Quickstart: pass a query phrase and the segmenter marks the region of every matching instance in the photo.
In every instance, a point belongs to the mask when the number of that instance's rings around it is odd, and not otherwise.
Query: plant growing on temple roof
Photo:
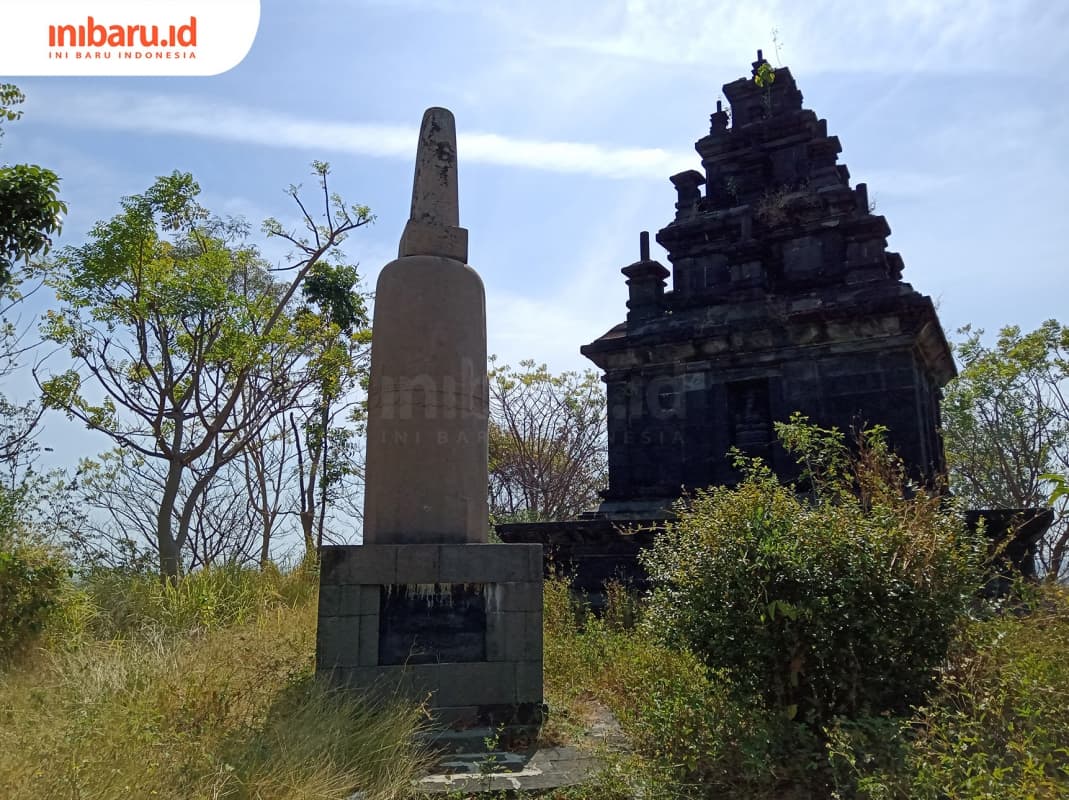
[[[765,89],[763,100],[767,114],[771,112],[772,103],[771,88],[772,84],[775,80],[775,71],[767,60],[762,59],[760,63],[755,69],[753,78],[755,85]]]

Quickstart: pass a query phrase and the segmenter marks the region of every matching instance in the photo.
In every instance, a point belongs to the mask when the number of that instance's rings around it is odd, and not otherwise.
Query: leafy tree
[[[545,365],[537,366],[533,360],[520,361],[520,371],[505,365],[497,367],[492,357],[489,378],[490,410],[489,437],[489,505],[495,522],[565,520],[598,503],[598,491],[605,486],[607,471],[605,435],[605,400],[600,380],[595,372],[550,374]]]
[[[1056,493],[1057,484],[1050,473],[1069,474],[1069,328],[1051,319],[1027,335],[1014,325],[1002,329],[992,347],[984,343],[981,330],[961,329],[963,340],[954,347],[962,366],[959,376],[946,387],[942,409],[945,441],[951,489],[970,506],[978,508],[1029,508],[1052,504],[1056,518],[1038,554],[1048,574],[1061,576],[1069,566],[1069,497]]]
[[[323,545],[328,507],[342,485],[362,474],[357,440],[363,429],[362,409],[344,402],[344,398],[359,385],[366,382],[369,368],[371,334],[364,295],[359,291],[359,277],[355,267],[342,264],[319,264],[310,273],[302,289],[307,304],[301,313],[311,315],[324,333],[312,358],[315,396],[300,427],[291,419],[297,450],[300,516],[306,552],[317,550]],[[346,416],[357,424],[356,428],[334,423]]]
[[[19,261],[28,267],[32,257],[46,252],[52,243],[52,237],[60,232],[61,218],[68,208],[58,197],[59,178],[51,171],[36,165],[22,164],[0,164],[0,378],[4,378],[19,366],[18,360],[30,347],[25,340],[26,333],[9,316],[24,298],[23,284],[28,269],[15,270]],[[35,454],[34,435],[43,411],[36,403],[18,405],[0,393],[0,466],[6,473],[4,478],[9,490],[14,490]],[[14,84],[0,83],[0,124],[18,120],[23,112],[17,108],[26,98]]]
[[[293,185],[289,191],[303,214],[304,232],[289,232],[275,218],[264,222],[264,233],[290,241],[297,253],[291,265],[273,271],[248,241],[248,225],[214,217],[196,201],[201,190],[190,174],[176,173],[158,179],[145,193],[123,199],[120,214],[95,226],[86,245],[65,249],[55,260],[50,281],[64,307],[48,313],[43,329],[46,338],[66,347],[78,368],[39,380],[46,405],[61,410],[147,459],[163,464],[162,490],[153,506],[154,536],[162,577],[178,576],[197,510],[219,472],[241,455],[272,421],[296,406],[300,395],[317,379],[311,359],[324,335],[314,315],[297,313],[297,294],[316,266],[329,260],[350,232],[372,221],[367,206],[348,206],[327,188],[328,164],[312,163],[322,191],[322,211],[314,217]]]
[[[59,178],[53,171],[35,165],[21,164],[9,165],[0,165],[0,288],[11,280],[13,268],[17,262],[47,251],[52,242],[52,237],[60,232],[62,215],[67,211],[66,204],[58,199]],[[10,122],[20,119],[22,112],[16,109],[26,98],[14,84],[0,84],[0,122]]]

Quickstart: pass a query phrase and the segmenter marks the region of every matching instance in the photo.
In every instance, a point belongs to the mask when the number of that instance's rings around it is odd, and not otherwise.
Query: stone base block
[[[439,717],[475,720],[498,719],[497,725],[531,717],[530,708],[542,709],[542,546],[537,544],[415,544],[324,547],[321,556],[321,577],[317,639],[317,673],[339,686],[380,694],[402,692],[419,701],[426,701]]]

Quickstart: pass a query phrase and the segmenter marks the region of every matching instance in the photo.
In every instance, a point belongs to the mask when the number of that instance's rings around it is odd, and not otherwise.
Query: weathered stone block
[[[437,664],[438,689],[434,701],[435,705],[446,706],[500,704],[517,703],[515,664],[510,662],[485,662],[461,664]]]
[[[321,584],[318,599],[318,616],[319,618],[340,616],[347,613],[346,605],[343,601],[343,590],[341,586],[334,584]]]
[[[397,545],[360,545],[358,546],[323,546],[321,557],[321,585],[386,584],[396,583]]]
[[[541,582],[528,581],[524,582],[501,583],[491,586],[488,595],[488,611],[533,611],[542,609],[543,599],[543,588]]]
[[[536,580],[541,573],[541,547],[537,545],[472,544],[455,546],[445,545],[441,546],[439,579],[444,582],[462,583],[475,582],[499,583]]]
[[[323,546],[320,555],[320,585],[337,585],[348,581],[342,580],[343,574],[347,568],[347,564],[352,552],[360,546],[342,545],[340,546]]]
[[[360,649],[360,617],[344,616],[325,616],[318,619],[316,638],[316,669],[328,669],[356,666],[360,663],[358,654]]]
[[[331,672],[317,672],[332,681],[334,685],[383,697],[388,697],[401,693],[417,701],[423,701],[438,690],[438,673],[434,665],[419,665],[410,667],[394,666],[362,666],[339,668]]]
[[[542,657],[543,632],[542,627],[542,614],[538,612],[512,612],[507,615],[509,633],[506,638],[506,660],[513,661],[533,661]]]
[[[543,614],[540,610],[536,612],[525,612],[525,637],[526,651],[522,660],[542,661],[544,649],[544,625]]]
[[[351,606],[355,608],[358,615],[377,615],[380,611],[380,604],[381,588],[377,585],[359,585],[348,587],[347,598]]]
[[[500,612],[488,611],[487,616],[486,645],[486,660],[493,662],[506,660],[508,629],[506,615]]]
[[[543,668],[542,659],[514,663],[517,699],[518,703],[533,702],[542,702],[543,694]]]
[[[447,582],[440,574],[440,555],[442,546],[437,544],[412,544],[398,546],[395,584],[425,584],[443,582]]]
[[[372,667],[379,665],[379,638],[380,634],[379,627],[379,616],[370,614],[355,618],[359,621],[360,649],[357,662],[360,666]]]

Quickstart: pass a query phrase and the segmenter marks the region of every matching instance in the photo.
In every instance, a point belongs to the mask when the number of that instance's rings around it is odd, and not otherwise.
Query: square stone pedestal
[[[325,546],[322,550],[316,655],[316,672],[338,685],[360,690],[403,690],[418,700],[428,699],[433,714],[441,723],[454,727],[536,725],[541,722],[543,703],[542,662],[542,547],[538,544],[400,544],[396,545]]]

